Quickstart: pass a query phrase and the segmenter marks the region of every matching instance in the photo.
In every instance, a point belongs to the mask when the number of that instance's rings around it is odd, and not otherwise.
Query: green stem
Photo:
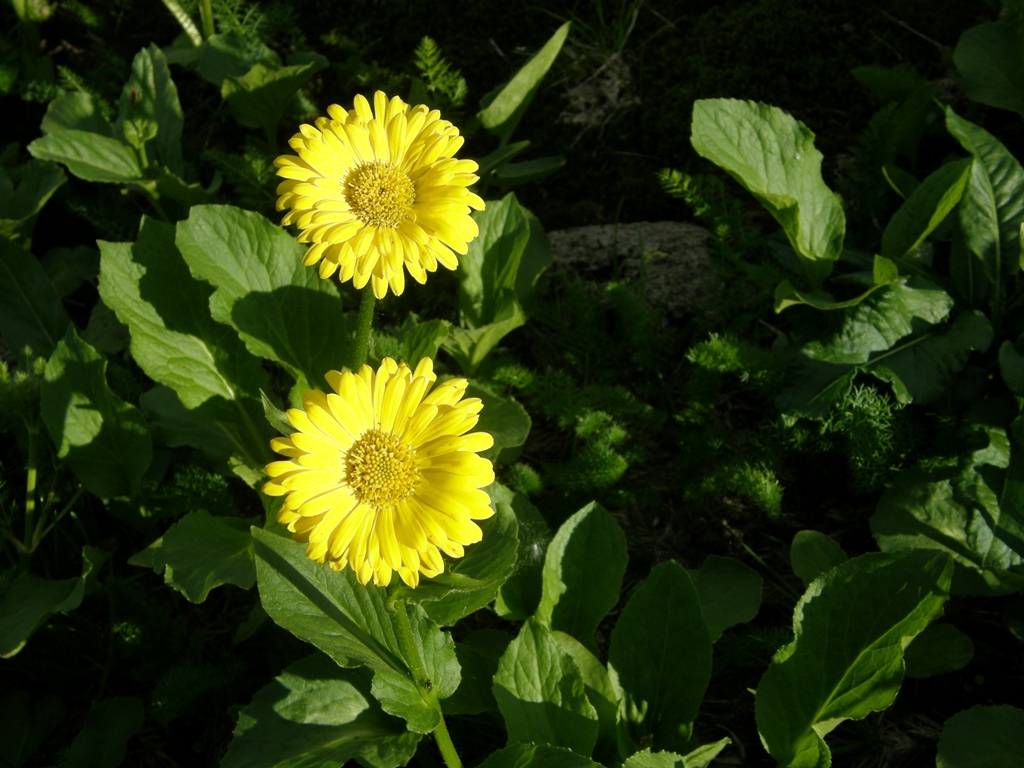
[[[35,431],[29,425],[28,434],[28,449],[25,506],[24,550],[23,557],[26,558],[30,557],[36,546],[35,527],[32,522],[36,508],[36,494],[38,478]]]
[[[462,768],[462,764],[446,726],[440,704],[432,688],[421,657],[416,647],[408,615],[408,605],[399,599],[393,609],[398,620],[399,638],[403,653],[410,668],[414,682],[424,699],[438,711],[439,721],[433,732],[438,747],[444,761],[448,768]]]
[[[214,19],[211,0],[201,0],[200,5],[200,13],[203,30],[202,29],[204,40],[215,34]]]
[[[361,301],[359,312],[355,343],[350,367],[352,371],[357,371],[366,361],[369,348],[375,302],[375,297],[370,287],[366,286],[362,291]]]

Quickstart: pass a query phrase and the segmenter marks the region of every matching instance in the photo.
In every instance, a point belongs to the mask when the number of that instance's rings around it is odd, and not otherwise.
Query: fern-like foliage
[[[445,102],[438,106],[456,109],[462,106],[468,93],[467,83],[460,70],[453,68],[449,61],[443,56],[440,48],[432,38],[424,36],[415,50],[413,63],[421,76],[428,93]]]

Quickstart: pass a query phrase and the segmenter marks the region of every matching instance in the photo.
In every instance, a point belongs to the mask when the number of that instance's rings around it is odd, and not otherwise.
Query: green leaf
[[[554,631],[550,634],[556,644],[573,659],[580,671],[588,701],[593,705],[598,717],[599,731],[594,751],[597,758],[609,763],[619,762],[617,731],[618,711],[618,696],[608,671],[595,655],[573,637],[563,632]]]
[[[961,199],[971,171],[971,160],[961,160],[944,165],[930,175],[916,189],[893,216],[883,234],[881,248],[883,256],[894,259],[912,255],[918,247],[945,219]]]
[[[1024,216],[1024,169],[1003,144],[985,130],[958,116],[947,105],[946,110],[946,128],[973,157],[970,176],[961,201],[959,216],[968,249],[980,260],[981,269],[992,285],[997,296],[1001,294],[1004,279],[1019,272],[1020,224]]]
[[[158,46],[152,45],[143,49],[134,58],[130,75],[121,92],[118,118],[114,127],[115,132],[138,150],[145,153],[150,161],[159,162],[175,175],[182,176],[184,172],[181,147],[183,119],[176,86],[171,78],[166,59]],[[155,138],[155,146],[151,149],[145,146],[151,138]]]
[[[617,602],[628,557],[626,538],[616,520],[596,502],[592,502],[571,516],[558,530],[547,549],[542,576],[542,596],[535,617],[543,626],[571,634],[593,653],[597,651],[595,632],[599,623]]]
[[[1018,352],[1013,342],[1006,339],[999,348],[998,356],[999,368],[1004,381],[1009,388],[1015,395],[1024,396],[1024,355]]]
[[[501,301],[495,317],[495,322],[471,329],[452,327],[448,337],[442,344],[443,348],[452,356],[467,375],[472,375],[490,352],[508,333],[525,324],[527,318],[517,300],[507,293]]]
[[[812,530],[801,530],[793,538],[790,549],[790,560],[793,571],[803,582],[805,587],[830,569],[847,561],[847,556],[839,544],[828,535]]]
[[[413,681],[399,641],[396,619],[387,606],[387,593],[384,588],[360,585],[350,568],[336,573],[326,565],[313,562],[305,556],[305,545],[253,527],[258,584],[263,607],[274,621],[297,637],[318,647],[343,666],[365,665],[374,670],[373,693],[388,713],[404,716],[412,729],[422,733],[432,730],[440,716],[435,704],[425,700]],[[432,687],[432,695],[442,698],[448,696],[459,686],[459,671],[453,643],[449,635],[440,631],[418,606],[410,605],[409,615],[413,636]]]
[[[525,744],[521,743],[508,746],[491,754],[478,768],[604,768],[601,765],[568,749],[546,744]]]
[[[84,581],[82,577],[60,580],[43,579],[30,573],[22,573],[11,581],[0,595],[0,658],[11,658],[23,648],[32,634],[45,623],[48,618],[56,613],[71,611],[79,606],[84,595]]]
[[[502,500],[492,500],[491,505],[495,512],[493,517],[479,522],[483,535],[482,541],[467,548],[465,557],[448,561],[444,572],[433,578],[422,580],[415,590],[401,584],[391,591],[401,599],[420,604],[430,618],[440,626],[449,626],[492,601],[500,587],[512,572],[516,560],[517,540],[517,520],[511,504]]]
[[[553,639],[550,631],[533,619],[527,621],[501,658],[494,680],[494,695],[505,722],[509,741],[560,746],[582,755],[590,755],[595,745],[599,729],[597,712],[588,700],[580,670],[569,654]]]
[[[80,130],[69,129],[43,136],[28,145],[28,151],[36,158],[65,164],[73,175],[85,181],[123,183],[142,179],[143,173],[135,151],[128,145],[114,138]]]
[[[834,310],[855,307],[878,290],[899,280],[899,271],[897,265],[889,259],[876,255],[874,259],[872,279],[873,283],[866,291],[851,299],[839,301],[823,290],[799,291],[787,280],[782,281],[776,288],[774,298],[774,312],[779,313],[790,306],[805,304],[819,310]]]
[[[801,353],[810,358],[836,364],[860,364],[868,362],[873,353],[889,350],[900,340],[912,334],[921,327],[921,321],[933,325],[946,318],[953,306],[953,300],[945,291],[915,278],[910,278],[900,283],[889,285],[861,303],[845,316],[840,330],[823,342],[812,342],[805,345]]]
[[[232,584],[247,590],[255,584],[256,576],[250,527],[254,520],[212,516],[202,509],[189,513],[170,527],[162,538],[159,554],[166,583],[181,592],[192,603],[203,603],[211,589],[226,584]]]
[[[926,627],[905,650],[904,658],[907,678],[919,679],[934,676],[962,669],[973,659],[974,647],[970,637],[952,625],[941,622],[935,622]]]
[[[470,383],[466,391],[467,396],[480,398],[484,404],[476,429],[491,434],[494,440],[494,446],[479,454],[495,463],[508,463],[516,459],[529,433],[532,423],[529,415],[523,406],[512,397],[504,397],[477,383]]]
[[[76,736],[60,764],[62,768],[118,768],[127,755],[127,742],[143,728],[144,712],[142,701],[136,697],[114,697],[98,703],[89,711],[82,729]]]
[[[499,661],[514,637],[505,632],[495,629],[482,629],[471,632],[455,645],[456,653],[462,673],[460,686],[444,703],[444,711],[445,715],[476,714],[487,712],[499,713],[493,692],[493,678],[498,668]]]
[[[245,30],[236,28],[226,33],[210,35],[198,48],[199,58],[198,70],[201,77],[219,88],[225,79],[231,77],[242,77],[256,64],[261,62],[270,66],[281,66],[280,57],[256,36]]]
[[[448,336],[452,325],[448,321],[438,319],[422,321],[411,312],[399,329],[392,335],[374,333],[372,355],[377,362],[387,357],[400,361],[406,361],[413,368],[418,361],[425,357],[435,359],[439,348]]]
[[[106,383],[106,359],[79,338],[71,326],[46,365],[41,391],[41,414],[61,458],[65,458],[79,480],[89,491],[103,499],[134,497],[139,492],[143,475],[148,468],[152,457],[152,444],[149,430],[139,410],[116,395]]]
[[[788,378],[789,384],[777,397],[775,402],[780,411],[817,419],[824,418],[832,408],[833,404],[842,400],[849,391],[857,371],[855,367],[848,365],[840,365],[814,360],[799,356]]]
[[[758,729],[766,748],[782,767],[809,768],[830,764],[829,751],[822,738],[845,719],[859,719],[891,705],[903,678],[903,646],[941,613],[948,591],[953,563],[945,554],[915,551],[896,554],[870,553],[856,558],[834,568],[812,583],[794,611],[794,641],[780,649],[758,685],[755,706]]]
[[[20,246],[0,235],[0,327],[7,349],[19,356],[27,345],[35,356],[50,357],[71,324],[57,292],[45,273],[38,260]]]
[[[546,554],[552,535],[546,521],[525,496],[514,493],[496,483],[488,487],[492,504],[502,501],[509,503],[517,516],[517,529],[518,547],[514,571],[500,588],[495,603],[495,609],[499,616],[510,621],[521,621],[535,614],[540,601],[542,590],[542,573]]]
[[[495,170],[494,180],[497,185],[506,189],[544,178],[556,172],[565,165],[566,159],[561,156],[549,156],[531,160],[518,162],[508,162],[501,165]]]
[[[655,566],[646,580],[632,593],[615,626],[609,650],[609,669],[613,683],[619,691],[621,728],[634,745],[649,744],[658,749],[686,750],[693,725],[710,678],[712,662],[712,640],[702,614],[700,596],[691,578],[681,566],[670,561]]]
[[[43,206],[66,180],[64,173],[55,163],[33,159],[8,174],[7,170],[0,168],[0,234],[30,249],[32,232],[37,217]]]
[[[936,549],[951,554],[958,565],[953,591],[970,594],[1002,594],[1016,591],[1024,586],[1024,521],[1019,509],[1009,506],[1002,510],[998,497],[975,466],[969,465],[961,469],[948,469],[930,474],[915,468],[903,470],[884,493],[870,522],[873,535],[884,552],[896,552],[908,549]],[[961,490],[970,483],[975,485],[969,494]]]
[[[1020,765],[1021,755],[1024,751],[1024,711],[1015,707],[1004,705],[1000,706],[976,706],[955,715],[945,722],[938,745],[937,768],[1014,768]]]
[[[961,313],[950,324],[937,327],[922,335],[907,340],[885,353],[872,359],[865,369],[879,378],[891,383],[897,398],[901,403],[916,402],[920,404],[937,401],[948,393],[955,373],[963,369],[972,351],[985,352],[992,342],[993,330],[988,318],[979,311]]]
[[[1024,53],[1020,34],[1013,24],[1005,22],[993,22],[975,26],[963,32],[954,52],[954,61],[960,74],[960,82],[968,97],[976,102],[1024,114],[1024,89],[1021,84],[1024,80]]]
[[[684,756],[671,752],[653,752],[648,748],[629,757],[623,764],[623,768],[706,768],[722,750],[731,743],[731,739],[723,738],[717,742],[699,747]]]
[[[261,388],[269,388],[268,378],[258,359],[249,353],[234,331],[211,318],[209,306],[212,289],[192,276],[174,242],[174,227],[143,217],[136,244],[100,242],[101,260],[99,291],[103,301],[131,331],[131,355],[149,377],[174,391],[156,390],[143,397],[143,405],[159,414],[159,427],[171,445],[191,445],[217,455],[239,454],[255,467],[269,460],[268,441],[271,434],[262,417],[259,393]]]
[[[485,178],[489,173],[519,155],[529,147],[531,142],[527,140],[521,141],[501,146],[489,154],[477,160],[478,164],[478,174],[481,178]]]
[[[222,95],[236,121],[246,127],[261,128],[272,145],[277,132],[277,126],[296,93],[318,72],[326,67],[328,62],[324,57],[315,54],[313,60],[289,66],[272,65],[257,63],[241,77],[225,77],[221,87]]]
[[[511,136],[561,49],[569,32],[570,22],[565,22],[545,44],[513,77],[508,83],[485,97],[481,105],[481,110],[477,115],[485,129],[499,138],[502,145],[507,144]]]
[[[48,251],[40,262],[61,298],[65,298],[73,293],[85,282],[94,284],[98,277],[100,257],[99,251],[91,246],[78,245],[80,246],[54,248]]]
[[[373,768],[396,768],[407,764],[415,752],[420,736],[407,730],[403,722],[383,712],[370,693],[369,673],[362,670],[344,670],[322,654],[316,654],[289,665],[283,672],[254,696],[252,702],[240,712],[232,740],[220,768],[272,768],[286,765],[292,768],[325,768],[342,765],[351,760]]]
[[[762,596],[762,578],[755,571],[736,559],[714,555],[709,555],[698,570],[689,572],[699,595],[704,620],[712,641],[717,640],[727,628],[752,620],[759,612]]]
[[[285,231],[258,214],[229,206],[210,206],[192,207],[188,220],[178,224],[176,243],[193,275],[213,285],[216,289],[209,301],[213,318],[234,328],[254,355],[282,363],[296,377],[301,374],[312,386],[323,388],[323,374],[341,366],[347,358],[349,341],[337,287],[332,281],[320,279],[316,270],[302,266],[302,247]]]
[[[94,99],[88,94],[76,91],[61,94],[49,104],[41,124],[42,134],[51,134],[63,131],[74,130],[97,134],[107,137],[113,137],[112,127],[102,116]]]
[[[781,225],[802,263],[812,287],[818,288],[831,271],[833,262],[840,257],[845,231],[845,218],[839,199],[823,182],[820,171],[822,155],[813,145],[814,135],[808,128],[777,108],[748,101],[711,99],[697,101],[694,106],[691,141],[698,154],[712,161],[732,176],[759,200]]]
[[[63,719],[65,715],[65,707],[62,697],[54,693],[31,695],[26,691],[7,684],[0,696],[0,764],[17,768],[26,763]]]

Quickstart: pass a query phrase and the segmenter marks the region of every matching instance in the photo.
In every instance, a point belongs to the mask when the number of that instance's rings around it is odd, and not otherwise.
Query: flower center
[[[391,505],[410,496],[417,486],[420,478],[416,465],[414,451],[400,443],[395,435],[372,429],[367,431],[354,443],[345,456],[347,482],[358,500],[373,507],[382,507]]]
[[[365,224],[378,228],[396,228],[409,213],[415,200],[415,187],[407,175],[390,162],[375,161],[363,164],[351,170],[344,179],[344,197],[355,215]]]

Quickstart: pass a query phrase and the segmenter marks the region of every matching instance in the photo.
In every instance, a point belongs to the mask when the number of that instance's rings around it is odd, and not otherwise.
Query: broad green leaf
[[[942,622],[935,622],[926,627],[905,650],[904,657],[907,677],[917,679],[943,674],[961,669],[973,659],[974,647],[970,637],[952,625]]]
[[[805,587],[830,569],[847,561],[848,557],[838,543],[828,535],[812,530],[801,530],[793,538],[790,549],[790,560],[793,571],[803,582]]]
[[[1024,711],[1015,707],[1003,705],[999,706],[976,706],[955,715],[944,724],[938,745],[937,768],[1017,768],[1024,753]]]
[[[582,755],[590,755],[596,743],[599,728],[597,712],[588,700],[581,672],[573,659],[552,637],[552,633],[540,623],[531,619],[524,624],[519,634],[500,659],[493,686],[496,702],[505,722],[509,741],[560,746]]]
[[[30,249],[32,232],[37,217],[43,206],[66,180],[64,173],[56,164],[41,160],[33,159],[18,168],[10,169],[0,168],[0,234]]]
[[[214,85],[221,87],[225,79],[231,77],[237,78],[244,76],[256,63],[263,63],[269,66],[281,66],[280,57],[259,39],[258,35],[251,34],[246,30],[237,28],[222,34],[215,34],[207,38],[199,48],[198,69],[201,77]]]
[[[777,397],[775,403],[782,412],[800,415],[810,418],[820,419],[827,415],[833,404],[841,400],[851,388],[857,369],[849,365],[840,365],[814,360],[800,356],[792,367],[788,380],[789,384]]]
[[[143,49],[134,58],[130,75],[121,92],[118,118],[114,127],[115,133],[148,157],[150,162],[159,162],[175,175],[180,176],[184,173],[181,146],[183,119],[176,86],[171,78],[166,59],[158,46],[152,45]],[[146,147],[150,139],[155,139],[154,147]]]
[[[514,637],[505,632],[495,629],[479,629],[471,632],[455,645],[456,652],[462,674],[459,688],[443,703],[444,715],[477,714],[488,712],[499,714],[493,692],[493,678],[498,668],[499,660]]]
[[[374,768],[396,768],[407,764],[415,752],[420,736],[407,730],[403,722],[383,712],[370,693],[370,675],[364,670],[344,670],[322,654],[316,654],[289,665],[283,672],[254,696],[252,702],[240,711],[231,744],[220,764],[221,768],[274,768],[281,765],[296,768],[326,768],[344,765],[350,760]]]
[[[483,532],[483,540],[468,547],[464,557],[447,561],[444,572],[433,578],[422,580],[415,590],[402,584],[391,591],[402,599],[420,604],[430,618],[440,626],[449,626],[492,601],[500,587],[512,572],[516,560],[517,540],[517,519],[510,503],[500,500],[492,500],[491,505],[496,515],[478,522]]]
[[[840,256],[845,232],[845,218],[839,199],[823,182],[820,171],[822,155],[814,146],[814,133],[778,108],[748,101],[710,99],[697,101],[694,106],[691,141],[698,154],[712,161],[732,176],[762,203],[781,225],[800,260],[812,287],[817,288],[830,273],[834,262]]]
[[[736,559],[710,554],[696,571],[688,571],[699,595],[703,617],[712,641],[717,640],[727,628],[752,620],[760,609],[762,593],[762,578],[752,569]]]
[[[255,584],[256,576],[250,527],[254,520],[213,516],[201,509],[189,513],[170,527],[164,535],[156,556],[160,563],[154,562],[154,571],[163,572],[166,583],[181,592],[191,603],[202,603],[212,588],[230,583],[246,590]]]
[[[41,391],[41,414],[61,458],[65,458],[79,480],[89,491],[103,499],[134,497],[139,492],[143,475],[148,468],[152,455],[151,437],[144,419],[136,407],[124,401],[109,388],[106,381],[106,359],[79,338],[71,326],[46,365]]]
[[[556,644],[573,659],[580,671],[588,701],[592,704],[597,714],[599,727],[598,738],[594,749],[595,757],[610,764],[619,762],[617,731],[618,709],[618,696],[608,671],[595,655],[573,637],[563,632],[555,631],[550,634]]]
[[[415,686],[399,641],[396,619],[387,606],[387,593],[384,588],[360,585],[350,568],[338,573],[305,557],[305,545],[253,527],[258,583],[262,603],[269,616],[278,624],[299,638],[315,645],[343,666],[365,665],[374,670],[374,694],[388,713],[402,715],[413,729],[422,732],[432,730],[440,715],[435,703],[424,699],[419,688]],[[409,616],[415,642],[435,697],[447,697],[458,687],[459,672],[453,643],[449,635],[440,631],[418,606],[409,605]]]
[[[5,686],[0,696],[0,764],[18,768],[26,763],[65,717],[65,706],[62,697],[56,693],[32,694],[11,684]]]
[[[1005,278],[1019,272],[1020,225],[1024,215],[1024,169],[1003,144],[985,130],[958,116],[947,105],[946,110],[946,128],[973,157],[970,174],[960,205],[959,216],[968,249],[980,260],[982,270],[994,288],[996,297],[1001,295]]]
[[[862,302],[844,317],[841,328],[826,341],[806,343],[802,351],[807,357],[835,364],[861,364],[869,361],[873,353],[889,350],[897,342],[918,330],[922,323],[935,324],[946,318],[953,306],[953,299],[944,291],[932,285],[910,278],[905,281],[890,285]]]
[[[1006,339],[999,348],[998,356],[999,368],[1005,383],[1015,395],[1024,396],[1024,355],[1018,352],[1013,342]]]
[[[480,398],[484,404],[476,429],[490,434],[494,440],[494,446],[479,454],[495,463],[508,463],[516,459],[529,433],[532,423],[529,415],[523,406],[512,397],[504,397],[479,384],[471,382],[466,391],[467,396]]]
[[[209,301],[213,319],[235,328],[252,354],[284,364],[297,377],[300,373],[312,387],[323,388],[323,375],[330,370],[340,368],[347,359],[349,341],[337,287],[332,281],[320,279],[316,270],[302,266],[302,247],[285,231],[258,214],[229,206],[209,206],[192,207],[188,220],[178,224],[176,242],[193,275],[213,285],[215,290]]]
[[[608,664],[613,683],[619,691],[621,728],[633,745],[648,744],[657,749],[685,750],[687,746],[692,728],[711,675],[712,657],[712,641],[702,614],[700,596],[691,578],[681,566],[671,561],[656,565],[646,580],[633,592],[619,617],[611,638]]]
[[[508,746],[491,754],[478,768],[604,768],[600,764],[571,750],[547,744],[527,744],[521,743]]]
[[[944,165],[927,177],[892,217],[883,234],[881,246],[882,255],[890,259],[897,259],[911,254],[945,219],[961,199],[971,170],[971,160],[961,160]]]
[[[561,156],[549,156],[525,161],[504,163],[495,170],[494,180],[497,185],[506,189],[544,178],[554,173],[565,165],[566,159]]]
[[[121,765],[127,754],[127,742],[142,729],[144,722],[144,708],[140,698],[123,696],[106,699],[94,705],[86,717],[85,723],[66,752],[60,766],[64,768],[116,768]]]
[[[22,573],[11,581],[0,595],[0,658],[11,658],[23,648],[32,634],[53,614],[73,610],[79,606],[84,595],[84,578],[80,577],[61,580],[48,580],[29,573]]]
[[[484,128],[499,138],[501,145],[506,145],[547,73],[561,49],[568,35],[571,22],[565,22],[545,44],[513,77],[508,83],[485,97],[481,105],[481,110],[477,115]]]
[[[114,138],[80,130],[69,129],[43,136],[29,144],[28,151],[36,158],[64,164],[74,176],[87,181],[100,182],[123,183],[141,180],[143,173],[135,151],[128,145]]]
[[[930,621],[940,615],[948,593],[952,569],[952,559],[941,553],[913,551],[895,554],[868,553],[836,567],[812,583],[794,611],[794,641],[780,649],[757,687],[755,710],[759,733],[769,753],[783,766],[810,768],[830,764],[829,750],[822,738],[844,719],[859,719],[891,705],[903,678],[903,649],[908,640],[919,634]]]
[[[442,344],[443,348],[452,356],[467,375],[472,375],[490,352],[508,333],[525,324],[527,318],[520,305],[514,297],[506,293],[500,302],[494,322],[478,328],[468,329],[456,327],[451,328],[448,338]]]
[[[71,130],[93,133],[112,138],[113,134],[111,125],[103,118],[98,105],[91,95],[77,91],[73,91],[62,94],[49,103],[41,124],[41,130],[44,135]]]
[[[546,552],[552,537],[548,524],[526,497],[512,492],[496,483],[487,488],[492,502],[505,501],[510,504],[517,517],[517,529],[518,547],[515,568],[512,574],[500,588],[495,603],[495,609],[498,615],[510,621],[521,621],[535,614],[540,601],[542,590],[542,574]]]
[[[174,242],[174,227],[143,217],[136,244],[100,242],[101,258],[99,290],[101,298],[131,330],[131,355],[149,377],[174,391],[155,391],[143,397],[143,404],[160,414],[160,427],[172,445],[192,445],[219,456],[238,452],[255,466],[269,460],[269,431],[262,416],[258,391],[269,386],[267,376],[258,359],[248,352],[234,331],[211,318],[209,306],[212,289],[192,276]]]
[[[731,739],[724,738],[716,742],[699,747],[684,756],[671,752],[653,752],[648,748],[629,757],[623,764],[623,768],[704,768],[712,762],[716,756],[731,743]]]
[[[535,617],[538,622],[551,629],[568,633],[593,652],[597,651],[595,632],[599,623],[618,601],[623,576],[628,558],[626,538],[616,520],[597,503],[592,502],[574,514],[559,528],[547,549],[542,576],[542,596]]]
[[[305,85],[313,75],[327,66],[327,59],[314,53],[315,59],[290,66],[272,65],[257,63],[241,77],[225,77],[221,87],[222,95],[234,118],[243,126],[253,128],[260,127],[273,146],[277,130],[277,126],[297,91]]]
[[[993,330],[989,320],[979,311],[960,313],[951,324],[937,326],[922,335],[908,339],[881,355],[875,357],[864,368],[874,375],[892,384],[897,399],[902,403],[916,402],[921,404],[935,401],[948,394],[954,374],[963,369],[972,351],[985,352],[992,342]]]
[[[840,301],[835,299],[832,295],[823,290],[799,291],[787,280],[782,281],[776,288],[774,298],[774,312],[779,313],[791,306],[805,304],[819,310],[834,310],[855,307],[878,290],[899,280],[899,271],[897,265],[889,259],[876,255],[874,261],[871,287],[854,298]]]
[[[438,350],[450,332],[451,325],[448,321],[438,319],[422,321],[415,315],[410,313],[400,328],[391,335],[378,332],[374,332],[371,356],[377,363],[386,356],[399,361],[406,361],[412,368],[424,357],[436,358]]]
[[[34,256],[6,237],[0,236],[0,329],[7,349],[19,356],[27,345],[35,356],[50,357],[71,324],[57,292],[38,261]]]
[[[969,465],[961,469],[947,469],[929,474],[915,467],[901,472],[882,496],[870,522],[873,535],[884,552],[896,552],[908,549],[937,549],[952,555],[958,565],[953,588],[957,593],[1009,593],[1024,587],[1024,526],[1020,510],[1008,505],[1002,509],[998,498],[975,466]],[[961,490],[970,481],[976,484],[969,495]]]
[[[1019,32],[1013,24],[1006,22],[992,22],[973,27],[962,33],[954,52],[954,61],[959,72],[961,85],[969,98],[976,102],[1024,114],[1024,50]]]

